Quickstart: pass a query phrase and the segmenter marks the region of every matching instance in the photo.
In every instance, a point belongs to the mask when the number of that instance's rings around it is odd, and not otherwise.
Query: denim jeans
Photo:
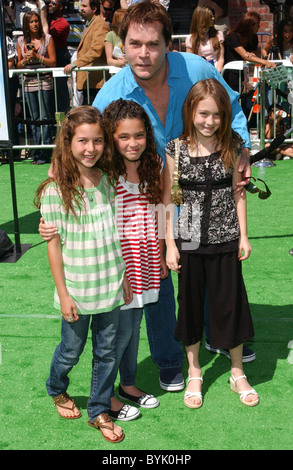
[[[92,422],[100,414],[104,412],[108,412],[110,408],[110,398],[113,385],[115,380],[116,364],[116,337],[119,321],[120,308],[116,308],[112,312],[108,312],[95,315],[81,315],[76,323],[67,323],[62,317],[61,339],[61,343],[56,347],[51,364],[50,375],[46,383],[48,395],[55,397],[62,393],[66,392],[69,385],[69,379],[68,375],[71,370],[78,362],[87,340],[89,325],[91,319],[93,357],[92,364],[92,374],[90,395],[87,408],[89,418]]]
[[[116,355],[117,359],[116,370],[116,376],[119,368],[120,374],[120,384],[127,386],[134,385],[137,368],[137,359],[139,343],[139,336],[140,328],[143,312],[143,308],[132,308],[125,310],[120,310],[119,323],[117,334],[116,347]],[[114,386],[111,394],[114,396]]]
[[[57,107],[56,111],[61,112],[65,112],[69,110],[70,104],[70,100],[68,84],[68,77],[57,77],[55,83],[56,83],[57,103]],[[67,46],[56,50],[56,67],[64,67],[70,63],[71,57]]]
[[[30,114],[32,120],[36,121],[53,119],[54,117],[53,104],[54,106],[54,99],[53,90],[39,90],[41,91],[29,92],[26,93],[26,98]],[[47,125],[40,126],[36,125],[31,125],[32,133],[33,137],[34,145],[52,144],[53,136],[53,131],[54,127],[52,123]],[[51,151],[50,149],[36,149],[35,154],[35,160],[43,159],[48,161]],[[43,133],[43,140],[42,137],[42,131]]]
[[[174,336],[176,322],[174,290],[170,271],[167,278],[161,281],[159,299],[157,302],[148,304],[144,307],[149,345],[152,358],[159,368],[160,369],[164,369],[176,367],[182,367],[184,356],[183,351],[179,342]]]

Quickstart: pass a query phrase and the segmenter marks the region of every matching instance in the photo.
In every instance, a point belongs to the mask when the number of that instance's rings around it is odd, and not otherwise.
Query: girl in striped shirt
[[[37,191],[36,202],[46,222],[57,227],[58,231],[48,242],[48,258],[56,287],[54,300],[56,308],[61,310],[62,318],[61,343],[57,346],[51,364],[50,375],[46,383],[48,393],[53,399],[60,416],[68,419],[79,418],[81,415],[74,402],[67,393],[69,382],[68,375],[73,366],[77,363],[86,343],[89,325],[91,320],[93,351],[93,361],[90,397],[88,403],[89,424],[101,431],[104,438],[111,442],[119,442],[125,437],[120,427],[115,425],[107,413],[110,408],[110,397],[116,374],[116,336],[119,323],[120,306],[133,300],[130,286],[125,275],[125,268],[112,205],[115,195],[114,187],[110,183],[110,175],[113,174],[111,152],[101,115],[97,109],[90,106],[82,106],[71,111],[65,119],[57,139],[53,157],[52,170],[54,178],[50,178],[41,184]]]
[[[143,108],[138,104],[132,101],[120,99],[111,103],[105,110],[103,114],[106,126],[114,145],[113,163],[114,171],[114,177],[117,183],[117,224],[122,248],[123,258],[126,264],[126,272],[133,291],[133,299],[131,303],[121,308],[117,341],[117,369],[120,368],[120,375],[119,396],[139,406],[146,408],[153,408],[159,405],[158,399],[138,389],[135,384],[140,325],[145,304],[157,301],[160,287],[160,279],[167,276],[167,269],[163,253],[164,240],[159,240],[155,206],[160,204],[162,196],[161,176],[162,172],[162,160],[157,154],[149,118]],[[126,420],[133,419],[137,416],[128,412],[128,408],[115,397],[112,393],[110,417]]]

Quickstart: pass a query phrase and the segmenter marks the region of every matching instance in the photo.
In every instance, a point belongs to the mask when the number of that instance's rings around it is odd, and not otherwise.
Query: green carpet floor
[[[99,433],[87,425],[86,403],[89,391],[91,368],[91,345],[89,341],[79,363],[72,371],[69,392],[75,399],[83,414],[82,419],[69,421],[60,418],[46,393],[45,384],[53,351],[60,338],[60,321],[52,306],[54,286],[47,260],[46,247],[38,235],[39,212],[34,209],[32,201],[36,187],[46,176],[47,166],[31,166],[28,161],[14,163],[21,243],[33,245],[16,263],[0,263],[0,450],[80,450],[127,451],[144,450],[161,452],[201,450],[257,450],[292,449],[293,413],[293,351],[290,356],[290,342],[293,350],[292,279],[293,257],[288,254],[293,245],[293,204],[292,187],[293,161],[281,161],[274,167],[265,169],[253,168],[253,175],[265,178],[273,194],[268,200],[262,201],[255,195],[248,194],[248,216],[249,234],[253,249],[250,259],[242,264],[255,326],[255,339],[250,345],[256,353],[256,360],[244,367],[250,382],[260,395],[260,404],[252,409],[241,404],[236,394],[230,391],[228,384],[230,361],[222,356],[209,354],[202,346],[201,359],[204,380],[203,387],[204,404],[200,410],[187,409],[183,403],[183,392],[167,393],[159,388],[158,371],[150,356],[144,321],[141,332],[137,385],[158,397],[161,406],[152,410],[142,410],[140,419],[122,424],[126,437],[122,443],[115,445],[105,442]],[[0,225],[14,241],[14,230],[9,165],[2,165],[0,169],[0,192],[1,196]],[[183,374],[187,377],[187,366],[185,361]],[[174,275],[174,284],[177,289],[177,281]]]

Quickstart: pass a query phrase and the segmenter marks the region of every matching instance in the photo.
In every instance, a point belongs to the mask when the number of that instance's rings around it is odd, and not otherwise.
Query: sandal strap
[[[252,389],[245,391],[241,392],[240,394],[240,398],[242,401],[245,400],[246,397],[251,394],[256,395],[258,398],[258,395],[256,391],[252,388]]]
[[[94,421],[93,423],[96,428],[99,429],[97,428],[104,429],[102,428],[107,429],[113,431],[114,427],[114,424],[112,420],[108,414],[106,413],[101,413]],[[109,425],[109,426],[107,425],[108,423]]]
[[[200,380],[202,383],[203,381],[202,375],[201,377],[189,377],[188,379],[188,383],[193,380]]]
[[[72,401],[74,405],[74,400],[70,398],[70,397],[66,392],[61,394],[56,397],[53,397],[54,404],[59,406],[61,407],[67,403],[69,402],[67,401]]]
[[[184,396],[184,398],[189,398],[196,397],[200,399],[202,402],[202,394],[201,392],[197,392],[185,391]],[[198,377],[189,377],[188,379],[188,383],[193,380],[198,380],[202,382],[203,382],[203,380],[202,376]]]
[[[190,392],[186,391],[184,395],[184,398],[188,398],[195,397],[200,398],[202,401],[202,393],[200,392]]]
[[[247,378],[246,375],[238,376],[240,377],[235,378],[233,374],[231,374],[231,376],[235,384],[236,384],[236,382],[240,379],[244,379],[242,378],[246,379]]]

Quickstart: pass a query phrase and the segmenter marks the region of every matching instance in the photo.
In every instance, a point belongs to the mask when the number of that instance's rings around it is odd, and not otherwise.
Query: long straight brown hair
[[[223,85],[217,79],[205,79],[199,81],[190,89],[183,106],[183,132],[181,137],[189,144],[193,147],[197,147],[197,134],[193,122],[193,117],[199,103],[201,101],[210,97],[214,99],[218,107],[220,118],[220,126],[215,135],[216,141],[219,145],[221,149],[221,158],[226,170],[233,167],[237,156],[235,147],[235,143],[240,142],[240,137],[233,131],[231,126],[232,122],[232,109],[229,96]]]
[[[235,32],[240,35],[241,44],[242,46],[246,46],[250,44],[252,42],[253,36],[253,30],[255,23],[257,23],[261,21],[261,16],[255,11],[251,11],[244,13],[241,17],[239,22],[233,30],[233,32]]]
[[[217,52],[220,48],[220,43],[217,35],[217,31],[214,26],[209,26],[211,21],[211,16],[215,14],[214,10],[207,6],[198,6],[194,11],[192,17],[190,28],[191,39],[192,49],[193,53],[198,54],[201,43],[203,43],[205,39],[206,33],[208,33],[208,36],[212,43],[212,47]]]

